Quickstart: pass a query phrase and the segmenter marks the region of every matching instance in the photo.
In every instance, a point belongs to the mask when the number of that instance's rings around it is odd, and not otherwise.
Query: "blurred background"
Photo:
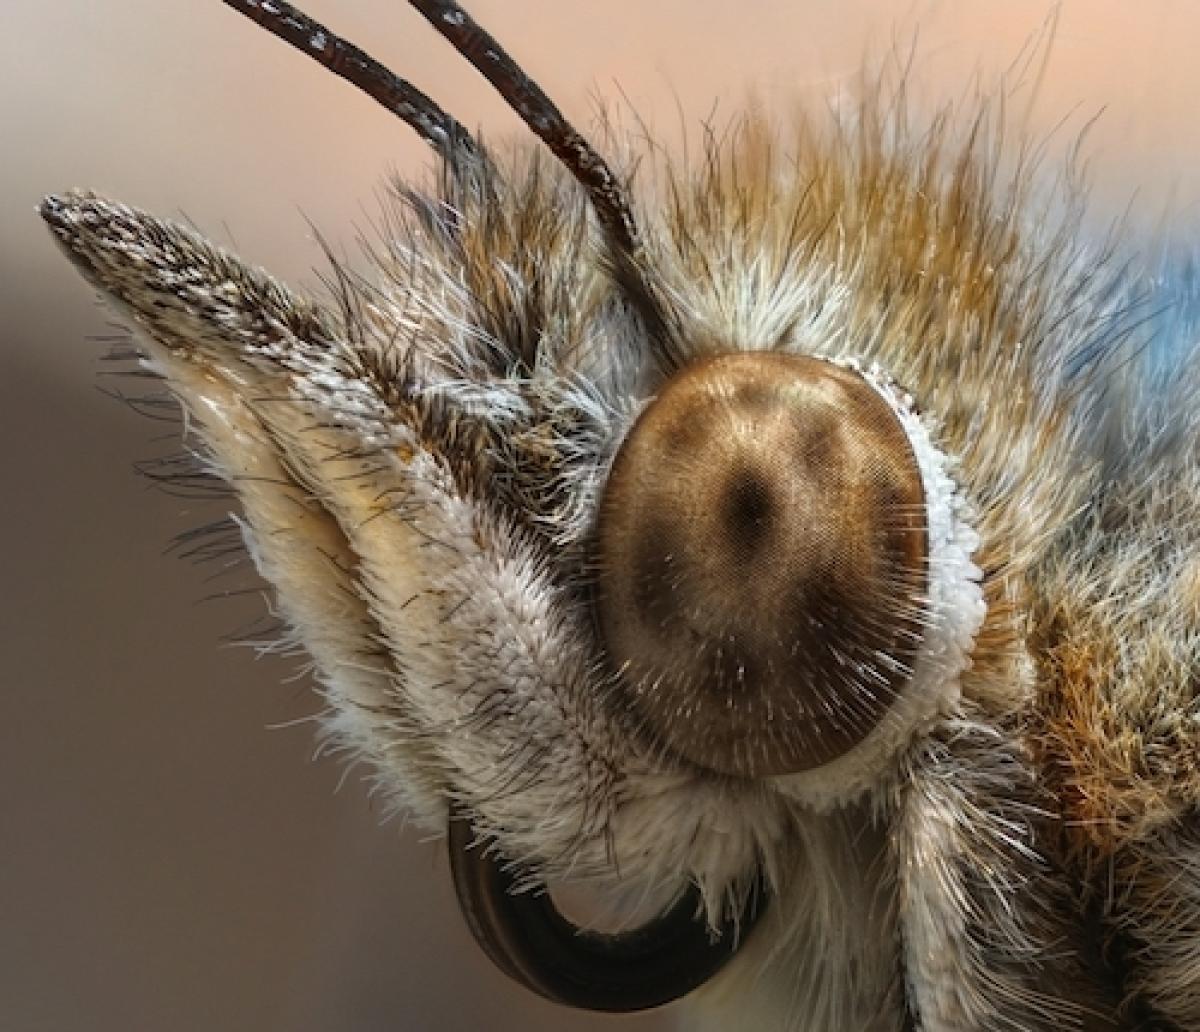
[[[453,902],[442,845],[380,818],[357,772],[312,756],[314,699],[296,664],[220,643],[263,608],[258,595],[202,601],[224,587],[212,570],[165,554],[173,535],[220,515],[222,507],[157,492],[133,472],[133,461],[169,451],[174,427],[140,418],[99,391],[109,317],[43,232],[33,209],[42,193],[81,185],[165,215],[177,215],[296,285],[312,284],[321,259],[306,219],[348,252],[388,169],[419,176],[430,156],[410,132],[365,98],[214,1],[6,0],[0,24],[0,360],[3,682],[0,686],[0,1030],[393,1030],[666,1028],[663,1015],[615,1022],[570,1015],[510,987],[470,943]],[[598,97],[630,105],[666,135],[752,101],[784,117],[794,104],[852,92],[863,57],[917,44],[914,77],[918,105],[965,94],[976,76],[990,82],[1047,23],[1048,0],[979,0],[975,3],[866,0],[656,0],[473,0],[471,11],[494,30],[572,118],[587,124]],[[1179,0],[1063,0],[1032,123],[1046,132],[1067,116],[1066,144],[1102,108],[1087,143],[1100,211],[1119,215],[1133,199],[1133,225],[1199,240],[1200,124],[1199,6]],[[362,45],[490,137],[522,131],[475,74],[396,0],[309,0],[309,13]]]

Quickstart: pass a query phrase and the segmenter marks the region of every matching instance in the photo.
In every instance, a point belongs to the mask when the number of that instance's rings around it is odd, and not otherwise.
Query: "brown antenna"
[[[228,5],[357,87],[407,123],[452,166],[465,155],[480,156],[480,148],[465,127],[441,108],[429,97],[409,82],[397,76],[379,62],[351,43],[343,39],[283,0],[222,0]]]
[[[487,79],[529,127],[565,165],[586,190],[601,221],[613,241],[625,253],[634,255],[640,248],[640,238],[626,191],[605,161],[571,125],[545,93],[520,67],[488,32],[475,22],[459,4],[448,0],[410,0],[411,4]]]

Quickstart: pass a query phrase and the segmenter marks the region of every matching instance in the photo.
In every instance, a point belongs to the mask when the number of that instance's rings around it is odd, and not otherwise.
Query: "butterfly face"
[[[1179,700],[1195,641],[1170,602],[1190,568],[1193,426],[1152,421],[1128,368],[1145,339],[1135,300],[1144,284],[1078,241],[1078,214],[1066,199],[1038,200],[1022,170],[1005,174],[986,111],[962,128],[949,115],[918,134],[879,91],[845,124],[826,129],[802,121],[783,142],[754,119],[709,145],[698,167],[639,168],[636,193],[456,3],[413,0],[413,6],[483,72],[548,146],[504,156],[485,147],[429,98],[284,2],[226,2],[388,105],[434,147],[441,163],[434,187],[395,186],[373,281],[336,266],[329,298],[306,298],[183,227],[84,192],[46,198],[40,212],[71,261],[118,306],[195,425],[212,470],[238,494],[248,550],[314,665],[330,708],[326,733],[372,763],[393,804],[448,835],[458,900],[480,946],[513,979],[556,1002],[597,1010],[642,1010],[696,991],[717,1027],[843,1029],[1118,1028],[1121,980],[1173,1019],[1191,998],[1159,1001],[1136,963],[1117,971],[1100,945],[1140,934],[1126,911],[1097,912],[1091,892],[1104,857],[1136,861],[1128,838],[1078,828],[1098,807],[1109,831],[1142,802],[1116,791],[1134,732],[1159,751],[1187,737]],[[563,881],[615,896],[662,894],[662,912],[630,932],[584,936],[538,888]],[[1102,416],[1097,385],[1118,401]],[[1184,770],[1169,791],[1187,797]],[[1127,892],[1151,892],[1130,873]]]

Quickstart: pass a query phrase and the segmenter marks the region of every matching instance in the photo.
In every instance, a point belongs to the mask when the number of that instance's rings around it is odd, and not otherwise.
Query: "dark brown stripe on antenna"
[[[604,160],[570,124],[551,100],[505,51],[489,33],[475,22],[459,4],[448,0],[410,0],[411,4],[490,82],[522,119],[584,186],[601,221],[614,243],[627,254],[636,253],[641,245],[626,190]]]
[[[431,98],[407,81],[397,76],[375,59],[282,0],[222,0],[229,6],[310,57],[321,65],[359,88],[409,125],[447,161],[461,160],[464,154],[479,155],[479,148],[465,127],[437,105]]]

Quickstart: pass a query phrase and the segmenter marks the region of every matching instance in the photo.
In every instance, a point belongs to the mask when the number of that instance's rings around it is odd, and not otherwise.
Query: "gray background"
[[[107,314],[52,247],[32,211],[41,192],[81,185],[164,214],[184,213],[206,232],[296,283],[321,261],[301,213],[348,249],[385,169],[417,172],[429,159],[419,142],[372,104],[212,0],[3,1],[0,19],[0,360],[3,683],[0,687],[0,1030],[598,1029],[612,1025],[565,1014],[508,986],[470,945],[453,905],[441,846],[379,819],[357,773],[313,756],[311,725],[295,722],[317,708],[294,664],[216,645],[261,606],[256,597],[202,604],[212,572],[163,555],[171,536],[221,511],[152,490],[130,470],[132,461],[162,452],[165,427],[137,417],[96,390]],[[851,89],[863,52],[920,36],[915,78],[925,96],[963,95],[977,69],[986,80],[1015,56],[1051,10],[1046,0],[981,0],[975,3],[802,2],[477,0],[473,5],[571,116],[586,122],[596,97],[626,97],[670,139],[679,123],[734,110],[748,98],[784,115],[793,102]],[[1164,216],[1195,236],[1200,135],[1197,120],[1199,8],[1179,1],[1066,0],[1032,123],[1047,129],[1080,102],[1073,126],[1106,104],[1089,146],[1101,205],[1117,212],[1139,184],[1134,224],[1148,227]],[[379,0],[314,0],[309,11],[422,85],[465,121],[493,135],[517,131],[512,117],[404,4]],[[661,1020],[640,1019],[624,1029],[661,1028]]]

